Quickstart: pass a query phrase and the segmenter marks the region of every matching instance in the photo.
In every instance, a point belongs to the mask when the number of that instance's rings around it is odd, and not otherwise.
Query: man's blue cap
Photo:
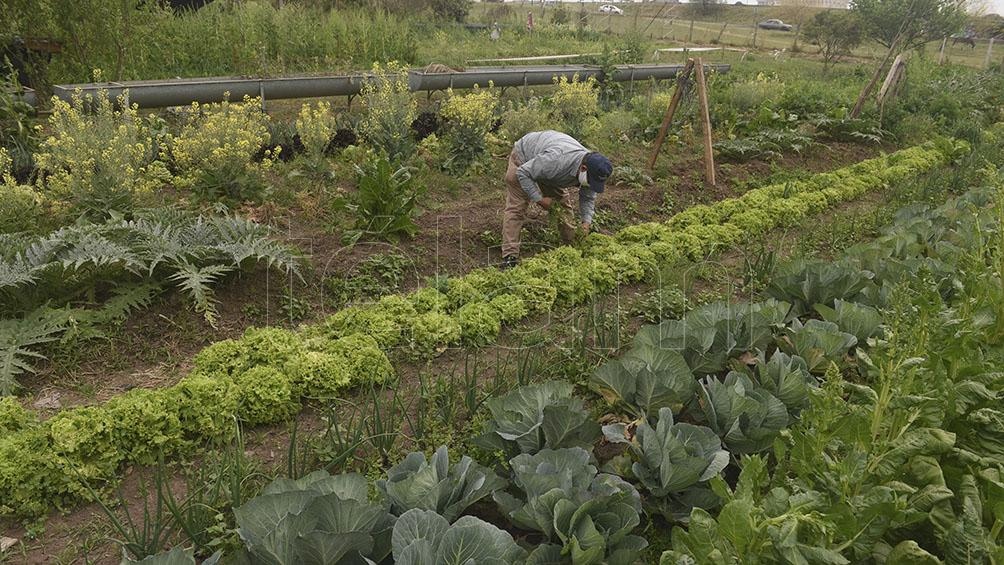
[[[597,193],[601,193],[604,191],[605,183],[611,174],[613,169],[612,165],[609,159],[600,153],[593,152],[586,155],[584,162],[586,166],[588,183],[591,190]]]

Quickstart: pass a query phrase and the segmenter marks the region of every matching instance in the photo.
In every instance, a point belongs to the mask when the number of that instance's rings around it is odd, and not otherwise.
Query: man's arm
[[[584,187],[579,190],[579,205],[580,217],[583,224],[588,225],[592,223],[595,207],[596,192]]]
[[[560,168],[560,163],[554,163],[560,156],[545,152],[529,160],[518,167],[516,173],[517,178],[522,188],[532,202],[539,202],[544,198],[537,179],[546,179],[550,177],[554,171]]]

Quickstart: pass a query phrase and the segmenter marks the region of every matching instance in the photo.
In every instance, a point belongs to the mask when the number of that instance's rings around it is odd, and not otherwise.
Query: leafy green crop
[[[811,319],[803,324],[796,319],[787,330],[787,336],[779,342],[779,348],[793,355],[797,355],[805,361],[810,373],[822,373],[829,362],[840,362],[850,349],[857,344],[857,339],[854,335],[840,331],[839,327],[835,323]]]
[[[433,510],[450,522],[456,520],[466,508],[506,486],[506,481],[487,468],[479,465],[464,455],[457,464],[450,465],[448,450],[445,444],[438,449],[428,462],[424,454],[418,452],[410,453],[402,462],[388,470],[386,480],[378,481],[377,486],[386,496],[390,503],[392,512],[400,516],[412,509]]]
[[[323,471],[318,471],[298,480],[280,479],[267,486],[261,495],[234,510],[240,536],[245,545],[242,555],[256,563],[280,565],[291,563],[350,563],[353,558],[359,563],[365,557],[379,561],[391,552],[391,535],[394,519],[383,506],[369,502],[367,482],[362,476],[353,474],[332,476]]]
[[[559,381],[550,381],[538,384],[523,386],[506,395],[488,400],[486,405],[493,418],[485,423],[484,432],[473,440],[476,444],[488,450],[500,450],[507,453],[535,453],[545,448],[554,449],[565,447],[590,447],[600,436],[600,427],[583,408],[582,400],[572,396],[573,387],[570,383]]]
[[[523,493],[524,501],[502,491],[495,493],[495,499],[503,513],[518,527],[543,532],[550,540],[562,543],[560,549],[544,546],[536,550],[530,562],[545,563],[556,554],[568,555],[574,564],[633,563],[647,544],[645,540],[629,534],[639,524],[640,496],[630,484],[613,475],[597,474],[597,468],[589,464],[590,454],[579,447],[555,450],[546,449],[534,455],[521,454],[510,461],[515,486]]]
[[[676,352],[647,345],[641,345],[633,348],[620,358],[608,361],[595,371],[590,381],[590,386],[604,397],[609,403],[623,405],[636,417],[655,416],[664,408],[670,408],[678,414],[693,398],[696,390],[696,382],[683,356]]]
[[[502,530],[477,518],[464,516],[451,525],[448,520],[430,510],[412,509],[402,515],[393,527],[393,562],[399,565],[464,565],[484,563],[494,565],[517,565],[525,563],[526,551],[516,544],[511,535]]]
[[[707,425],[722,438],[729,451],[739,454],[753,453],[769,449],[779,432],[788,425],[789,418],[784,404],[764,388],[759,387],[745,375],[731,371],[722,382],[710,376],[701,381],[698,393],[700,410]]]

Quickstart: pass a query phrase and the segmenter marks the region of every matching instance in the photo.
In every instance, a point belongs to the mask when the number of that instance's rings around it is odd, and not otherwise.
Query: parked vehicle
[[[792,31],[793,27],[792,25],[784,23],[784,22],[778,19],[768,19],[757,24],[759,28],[769,30],[788,31]]]
[[[619,15],[623,15],[624,11],[620,8],[616,6],[607,4],[608,5],[602,5],[599,9],[600,12],[610,14]]]

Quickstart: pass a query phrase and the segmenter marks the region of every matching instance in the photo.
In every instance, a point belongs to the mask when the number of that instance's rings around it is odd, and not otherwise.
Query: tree
[[[445,20],[450,20],[458,22],[463,22],[466,18],[470,10],[471,4],[471,0],[431,0],[430,4],[433,12],[437,18]]]
[[[930,41],[937,40],[958,30],[965,20],[966,16],[965,9],[967,0],[852,0],[852,11],[860,16],[866,35],[887,48],[891,48],[895,42],[899,52],[918,47]]]
[[[833,10],[825,10],[818,13],[805,27],[804,34],[813,44],[818,45],[824,62],[824,72],[862,43],[863,38],[862,22],[855,12],[844,12]]]

